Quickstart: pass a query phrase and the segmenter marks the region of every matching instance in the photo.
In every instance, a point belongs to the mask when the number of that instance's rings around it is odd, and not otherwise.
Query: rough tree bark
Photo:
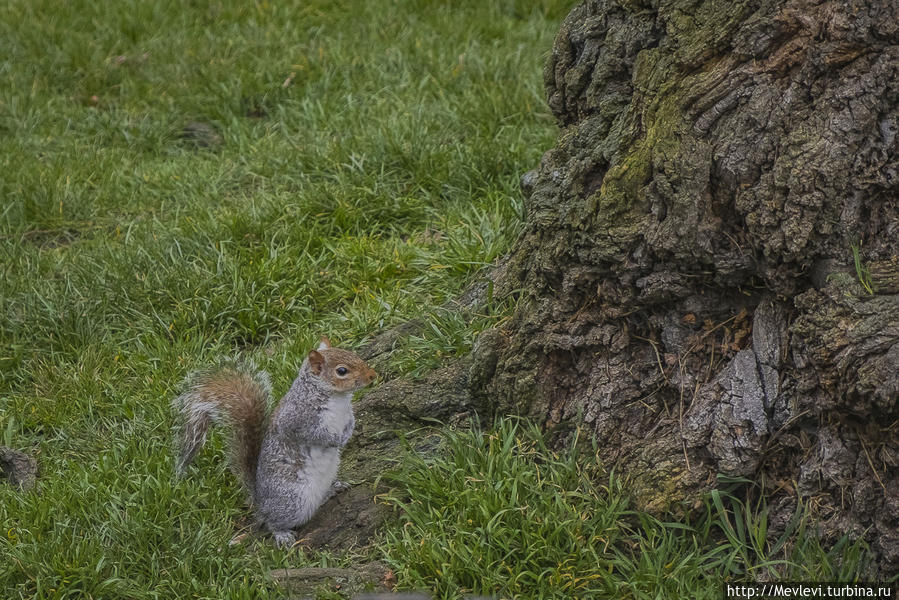
[[[865,535],[885,573],[899,570],[899,5],[893,0],[588,0],[571,11],[556,40],[545,73],[548,100],[562,130],[558,142],[521,181],[527,200],[527,228],[496,277],[496,294],[520,294],[520,307],[511,325],[481,335],[466,382],[477,404],[541,419],[550,430],[586,424],[601,443],[603,460],[631,478],[635,498],[650,511],[682,507],[716,484],[716,474],[767,480],[777,518],[784,519],[801,495],[824,522],[824,533]]]

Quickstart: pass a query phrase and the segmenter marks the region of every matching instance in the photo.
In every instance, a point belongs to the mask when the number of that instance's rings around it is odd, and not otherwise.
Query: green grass
[[[521,223],[518,179],[554,141],[555,127],[542,98],[541,66],[570,0],[425,1],[90,1],[11,0],[0,5],[0,334],[0,428],[4,442],[37,455],[42,469],[39,491],[21,494],[0,484],[0,596],[7,598],[240,598],[264,595],[263,573],[276,565],[344,562],[350,557],[301,556],[258,545],[251,551],[225,547],[246,510],[234,482],[207,452],[196,477],[173,481],[168,403],[187,371],[234,351],[243,350],[272,372],[276,391],[284,391],[297,364],[320,334],[352,348],[382,328],[419,316],[431,325],[374,366],[392,376],[419,372],[469,348],[476,331],[504,317],[498,311],[467,321],[439,307],[511,245]],[[183,133],[194,122],[204,123],[218,138],[205,147]]]
[[[507,417],[489,431],[444,432],[444,454],[424,457],[408,450],[398,469],[384,477],[393,487],[385,501],[400,508],[401,522],[386,532],[385,552],[403,587],[432,589],[438,598],[456,598],[464,592],[501,598],[720,599],[724,581],[859,581],[868,562],[864,545],[844,538],[828,549],[812,534],[807,513],[801,508],[777,540],[767,540],[768,511],[763,502],[749,502],[724,492],[715,492],[692,523],[663,521],[630,507],[623,477],[602,471],[594,446],[580,438],[561,452],[550,451],[537,427]]]
[[[866,292],[872,296],[875,292],[874,286],[868,266],[862,259],[861,247],[860,243],[853,243],[851,247],[856,274],[859,282]]]

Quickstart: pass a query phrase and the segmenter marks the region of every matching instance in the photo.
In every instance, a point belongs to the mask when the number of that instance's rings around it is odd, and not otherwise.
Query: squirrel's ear
[[[311,350],[308,356],[308,360],[310,369],[314,375],[318,376],[322,374],[324,366],[324,358],[317,350]]]
[[[320,350],[330,349],[331,345],[330,341],[326,336],[322,336],[320,340],[320,344],[317,349]]]

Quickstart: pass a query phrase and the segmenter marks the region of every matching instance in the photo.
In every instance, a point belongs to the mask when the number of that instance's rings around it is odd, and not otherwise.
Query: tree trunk
[[[899,61],[899,5],[893,0],[709,0],[703,1],[587,0],[571,12],[556,40],[545,73],[548,100],[562,130],[557,144],[521,182],[527,199],[527,228],[497,274],[495,296],[520,295],[518,314],[509,326],[480,336],[467,379],[476,404],[536,417],[553,430],[586,425],[599,440],[605,462],[631,478],[635,498],[650,511],[688,506],[716,484],[716,474],[766,480],[776,520],[790,513],[798,496],[807,500],[829,533],[866,535],[885,573],[899,570]]]

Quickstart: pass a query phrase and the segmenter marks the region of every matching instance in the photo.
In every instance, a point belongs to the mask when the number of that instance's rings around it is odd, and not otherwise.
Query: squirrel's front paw
[[[351,487],[350,485],[344,482],[337,480],[335,480],[331,485],[324,498],[323,503],[326,502],[332,498],[337,494]]]
[[[352,435],[354,429],[355,421],[351,418],[349,422],[345,426],[342,432],[340,445],[345,446],[349,440]]]
[[[331,488],[335,494],[339,493],[352,487],[351,485],[345,482],[338,480],[336,480],[332,483]]]

